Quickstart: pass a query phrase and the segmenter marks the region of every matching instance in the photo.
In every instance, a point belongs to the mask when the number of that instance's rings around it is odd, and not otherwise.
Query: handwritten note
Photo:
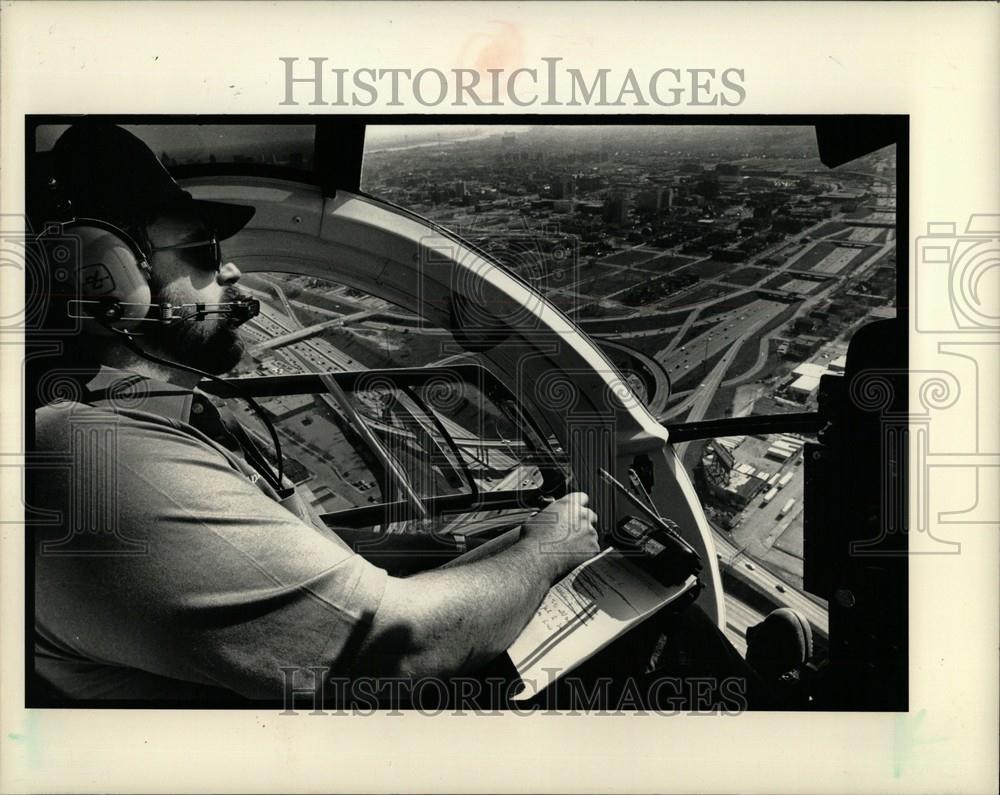
[[[666,586],[630,561],[617,550],[610,548],[576,568],[551,588],[534,616],[507,652],[526,686],[514,700],[529,699],[551,683],[554,669],[560,677],[575,668],[631,628],[672,602],[692,588],[697,582],[693,576],[680,585]]]

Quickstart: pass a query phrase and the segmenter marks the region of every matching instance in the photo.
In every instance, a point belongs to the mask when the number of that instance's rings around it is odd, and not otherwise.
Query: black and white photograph
[[[898,149],[906,150],[906,119],[851,117],[730,124],[396,124],[340,119],[133,123],[86,117],[63,124],[29,118],[28,196],[41,272],[25,302],[46,305],[42,334],[54,353],[31,360],[35,467],[30,470],[33,649],[29,704],[280,706],[284,709],[508,709],[708,711],[906,709],[906,533],[899,510],[906,483],[884,416],[906,402],[902,382],[871,375],[872,367],[906,369],[906,333],[899,320],[900,273]]]
[[[4,791],[997,792],[997,400],[1000,206],[996,192],[997,77],[986,79],[994,4],[926,4],[538,3],[48,3],[4,6],[0,332],[3,615],[0,786]]]

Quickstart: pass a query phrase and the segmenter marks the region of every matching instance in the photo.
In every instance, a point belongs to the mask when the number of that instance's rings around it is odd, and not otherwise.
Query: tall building
[[[655,186],[643,191],[636,196],[635,203],[637,207],[647,210],[653,210],[658,211],[674,207],[675,189],[670,187]]]
[[[622,226],[627,222],[627,214],[628,208],[626,195],[624,191],[616,189],[610,192],[605,200],[603,217],[606,223]]]
[[[572,197],[574,193],[574,187],[572,175],[563,174],[553,181],[552,190],[553,199],[568,199]]]

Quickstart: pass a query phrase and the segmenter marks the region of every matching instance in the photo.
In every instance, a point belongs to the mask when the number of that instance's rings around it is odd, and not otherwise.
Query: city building
[[[627,198],[625,192],[621,190],[614,190],[607,197],[604,204],[604,218],[605,222],[613,225],[621,226],[626,224],[628,217],[628,207]]]
[[[733,452],[746,437],[729,437],[731,438],[714,440],[707,445],[701,463],[700,471],[705,486],[712,502],[717,506],[737,512],[743,510],[766,485],[766,480],[752,464],[744,463],[736,466]]]
[[[310,395],[283,395],[260,400],[262,405],[274,421],[283,421],[313,408],[316,400]]]

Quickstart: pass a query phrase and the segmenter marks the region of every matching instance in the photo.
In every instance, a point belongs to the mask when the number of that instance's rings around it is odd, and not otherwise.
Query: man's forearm
[[[390,579],[368,644],[360,662],[377,668],[382,672],[414,675],[448,675],[476,669],[507,649],[523,628],[562,569],[557,555],[543,553],[536,544],[523,540],[487,558],[463,565],[422,573],[406,579]]]

